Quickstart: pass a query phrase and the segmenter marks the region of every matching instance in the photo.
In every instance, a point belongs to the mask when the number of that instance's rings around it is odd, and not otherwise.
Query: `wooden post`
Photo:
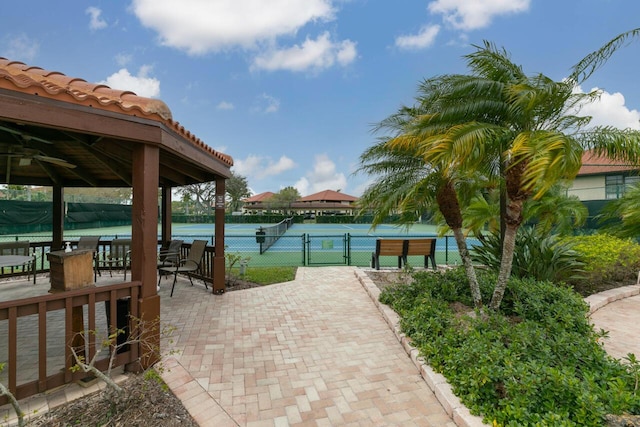
[[[161,240],[163,245],[168,243],[172,238],[172,217],[171,200],[172,202],[171,192],[172,188],[164,186],[161,189]]]
[[[160,307],[160,298],[157,294],[156,284],[157,278],[157,245],[158,211],[159,161],[159,150],[157,146],[139,144],[134,147],[133,154],[132,175],[133,193],[131,274],[132,280],[142,282],[141,296],[138,302],[138,313],[144,329],[140,331],[141,339],[145,341],[145,345],[140,347],[140,359],[142,368],[146,369],[159,360],[160,337],[158,328],[153,327],[159,321]],[[126,368],[137,370],[137,365]]]
[[[53,251],[62,249],[63,245],[64,215],[64,188],[60,185],[53,185],[52,194],[52,246],[51,250]]]
[[[224,251],[225,241],[224,237],[225,209],[225,178],[217,178],[215,188],[216,192],[215,197],[215,252],[213,262],[213,294],[219,294],[225,292],[226,288],[225,279],[225,256]]]

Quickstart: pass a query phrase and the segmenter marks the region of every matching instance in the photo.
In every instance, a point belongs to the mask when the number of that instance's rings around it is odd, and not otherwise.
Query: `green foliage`
[[[148,381],[153,381],[159,385],[165,392],[169,392],[170,390],[168,386],[160,376],[160,371],[161,373],[164,367],[160,366],[155,369],[149,369],[144,372],[144,379]]]
[[[471,316],[461,312],[459,302],[471,301],[464,273],[454,270],[446,273],[425,273],[415,276],[415,283],[385,289],[381,296],[381,301],[392,306],[400,315],[402,328],[432,367],[446,377],[455,392],[473,413],[482,414],[486,422],[499,426],[601,426],[605,414],[636,413],[640,410],[640,398],[637,394],[638,370],[637,363],[624,364],[609,357],[599,342],[603,334],[595,332],[586,315],[587,306],[582,298],[570,289],[547,282],[539,282],[532,279],[511,278],[500,311]],[[487,285],[495,282],[495,273],[483,272],[478,277],[483,293],[492,291]]]
[[[546,280],[557,282],[577,280],[583,276],[584,264],[578,252],[574,249],[571,241],[561,239],[556,235],[540,234],[538,228],[522,227],[517,234],[512,267],[512,274],[518,278],[530,277],[540,280]],[[499,271],[502,251],[499,235],[494,234],[482,237],[480,246],[473,246],[472,258],[475,262],[488,266],[491,270]]]
[[[581,260],[585,263],[584,269],[587,273],[586,280],[592,283],[621,281],[626,280],[633,280],[640,269],[640,245],[629,239],[624,239],[604,234],[594,234],[596,235],[570,237],[566,239],[580,255]]]
[[[225,190],[228,197],[228,209],[232,212],[240,211],[242,204],[242,199],[246,198],[251,196],[251,191],[249,190],[247,178],[232,171],[228,180],[226,181]]]
[[[265,285],[276,283],[280,283],[294,280],[297,269],[297,267],[285,267],[253,267],[246,270],[245,280]]]
[[[226,283],[233,285],[238,279],[240,275],[244,275],[244,271],[240,270],[241,266],[246,266],[251,257],[243,257],[239,252],[233,253],[229,252],[225,252],[226,268],[225,267],[226,279]]]

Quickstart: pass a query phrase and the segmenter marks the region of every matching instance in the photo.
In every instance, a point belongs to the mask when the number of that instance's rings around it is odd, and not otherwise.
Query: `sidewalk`
[[[597,331],[601,329],[609,332],[608,337],[603,340],[604,346],[607,353],[616,358],[622,359],[629,353],[633,353],[640,358],[640,286],[635,285],[614,289],[591,296],[587,300],[591,307],[592,313],[590,317]]]
[[[184,299],[185,294],[194,289],[189,286],[176,289],[170,311],[162,310],[162,319],[178,327],[174,347],[183,353],[167,361],[170,371],[162,375],[201,426],[244,426],[251,427],[274,426],[456,426],[439,402],[355,275],[355,269],[350,267],[324,267],[320,268],[299,268],[295,281],[213,296],[199,292]]]

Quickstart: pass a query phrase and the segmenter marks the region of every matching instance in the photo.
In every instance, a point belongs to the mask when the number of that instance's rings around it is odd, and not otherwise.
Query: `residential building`
[[[582,166],[571,187],[568,191],[568,195],[575,195],[582,201],[610,200],[619,198],[624,194],[626,187],[640,182],[640,177],[638,173],[640,170],[637,166],[615,161],[603,156],[598,156],[591,151],[585,151],[582,158]]]
[[[297,214],[312,217],[319,215],[353,215],[356,208],[357,197],[352,196],[338,191],[326,190],[307,196],[300,198],[286,207],[286,212],[294,212]],[[284,213],[283,207],[274,205],[269,201],[275,194],[271,192],[264,192],[243,200],[243,213],[254,214],[263,214],[268,212],[277,213]]]

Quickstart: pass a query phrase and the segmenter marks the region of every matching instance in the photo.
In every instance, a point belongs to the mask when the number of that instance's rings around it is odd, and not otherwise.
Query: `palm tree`
[[[410,127],[420,113],[419,109],[403,107],[399,112],[380,123],[377,129],[394,129],[394,136],[382,139],[375,145],[364,152],[361,156],[361,166],[359,170],[378,176],[377,182],[368,188],[359,200],[361,211],[374,211],[373,226],[379,225],[392,213],[400,213],[399,223],[410,225],[423,213],[430,210],[433,205],[437,205],[445,221],[453,232],[468,280],[475,308],[482,308],[482,301],[479,286],[462,228],[463,223],[460,205],[455,187],[454,169],[448,169],[447,174],[443,170],[442,165],[425,163],[416,149],[420,145],[410,134]]]
[[[618,237],[625,238],[637,238],[640,234],[640,185],[637,184],[626,189],[623,197],[611,201],[606,204],[598,218],[603,225],[604,230]]]
[[[458,181],[496,175],[502,180],[505,194],[502,218],[504,225],[503,249],[498,278],[489,307],[497,310],[500,306],[511,271],[516,233],[523,221],[523,208],[525,201],[540,198],[558,182],[572,179],[580,168],[583,146],[619,156],[640,160],[639,137],[637,132],[606,128],[584,129],[592,118],[578,116],[579,106],[595,98],[599,93],[574,93],[574,80],[556,82],[541,74],[527,76],[522,69],[511,61],[507,52],[486,42],[483,47],[476,46],[476,51],[466,56],[471,75],[446,75],[424,81],[420,86],[417,106],[412,108],[403,107],[400,112],[383,121],[379,126],[396,132],[380,147],[388,153],[387,162],[393,158],[392,153],[400,152],[418,157],[430,171],[437,171],[443,185],[436,190],[451,197]],[[425,202],[412,202],[419,206]]]

